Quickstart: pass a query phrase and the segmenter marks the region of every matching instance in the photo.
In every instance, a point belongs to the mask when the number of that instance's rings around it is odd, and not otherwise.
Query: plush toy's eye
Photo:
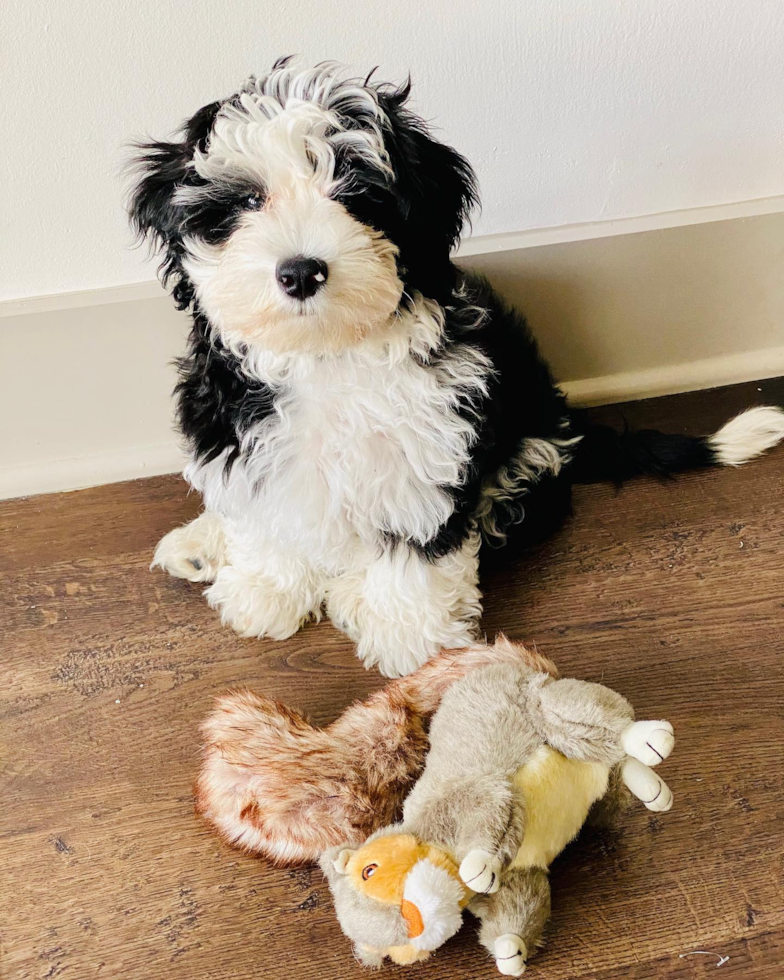
[[[261,196],[255,193],[251,193],[244,198],[243,203],[244,209],[252,211],[261,209],[262,204]]]
[[[377,864],[370,864],[363,868],[361,873],[363,880],[368,880],[375,872],[378,866]]]

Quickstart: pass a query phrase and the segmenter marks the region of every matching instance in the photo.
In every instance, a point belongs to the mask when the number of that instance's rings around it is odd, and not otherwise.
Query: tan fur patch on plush
[[[441,653],[414,673],[387,684],[364,701],[353,704],[326,729],[315,729],[300,712],[272,699],[245,690],[222,695],[202,727],[205,753],[196,790],[197,810],[215,826],[229,843],[283,865],[315,859],[331,845],[359,843],[380,827],[398,820],[401,803],[423,767],[428,746],[425,724],[451,685],[474,669],[493,664],[522,664],[557,678],[555,665],[537,653],[500,635],[495,643]]]
[[[389,947],[385,950],[386,954],[395,964],[403,966],[410,965],[416,962],[426,960],[430,955],[430,951],[421,951],[416,949],[410,945],[403,946]]]

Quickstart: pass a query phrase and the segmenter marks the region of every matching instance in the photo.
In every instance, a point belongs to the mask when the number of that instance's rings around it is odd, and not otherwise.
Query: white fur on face
[[[192,166],[208,184],[180,189],[174,199],[186,205],[208,195],[214,181],[264,187],[265,204],[262,210],[245,214],[227,242],[215,246],[195,238],[186,238],[184,266],[195,287],[200,305],[227,346],[236,351],[243,345],[279,352],[334,352],[355,346],[371,333],[389,328],[404,289],[396,271],[397,248],[378,232],[355,220],[334,197],[340,184],[335,175],[335,151],[344,147],[366,166],[388,171],[381,133],[383,115],[371,90],[341,82],[327,69],[295,75],[288,69],[281,69],[246,89],[236,104],[227,104],[219,111],[206,152],[196,151]],[[318,259],[328,264],[328,281],[314,296],[301,303],[280,290],[275,274],[278,263],[296,256]],[[345,130],[335,109],[350,104],[362,106],[364,128]]]
[[[426,858],[417,862],[406,877],[404,888],[404,899],[416,906],[423,920],[424,930],[419,936],[411,938],[409,942],[415,949],[431,951],[438,948],[460,929],[462,922],[462,909],[460,903],[464,895],[464,890],[460,882],[443,868],[435,865]]]

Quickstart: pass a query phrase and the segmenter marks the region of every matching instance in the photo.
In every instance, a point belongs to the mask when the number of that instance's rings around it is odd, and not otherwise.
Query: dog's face
[[[142,235],[152,235],[164,251],[163,277],[175,281],[174,297],[182,307],[195,301],[226,345],[236,350],[254,348],[321,353],[349,348],[391,327],[405,295],[417,290],[443,303],[452,288],[449,255],[475,197],[472,170],[458,153],[432,139],[421,122],[404,108],[409,91],[344,78],[337,66],[325,65],[300,73],[283,60],[267,75],[249,81],[235,97],[204,107],[186,124],[181,142],[145,144],[139,159],[141,174],[131,204],[131,219]]]

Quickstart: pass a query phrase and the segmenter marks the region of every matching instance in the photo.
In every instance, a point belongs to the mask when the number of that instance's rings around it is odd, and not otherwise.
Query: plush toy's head
[[[460,928],[463,908],[472,893],[461,883],[455,863],[447,853],[412,836],[389,828],[376,834],[358,849],[334,847],[322,855],[321,864],[329,882],[341,928],[354,944],[357,957],[366,965],[378,965],[386,955],[399,964],[408,964],[427,957],[431,951],[439,947]]]

